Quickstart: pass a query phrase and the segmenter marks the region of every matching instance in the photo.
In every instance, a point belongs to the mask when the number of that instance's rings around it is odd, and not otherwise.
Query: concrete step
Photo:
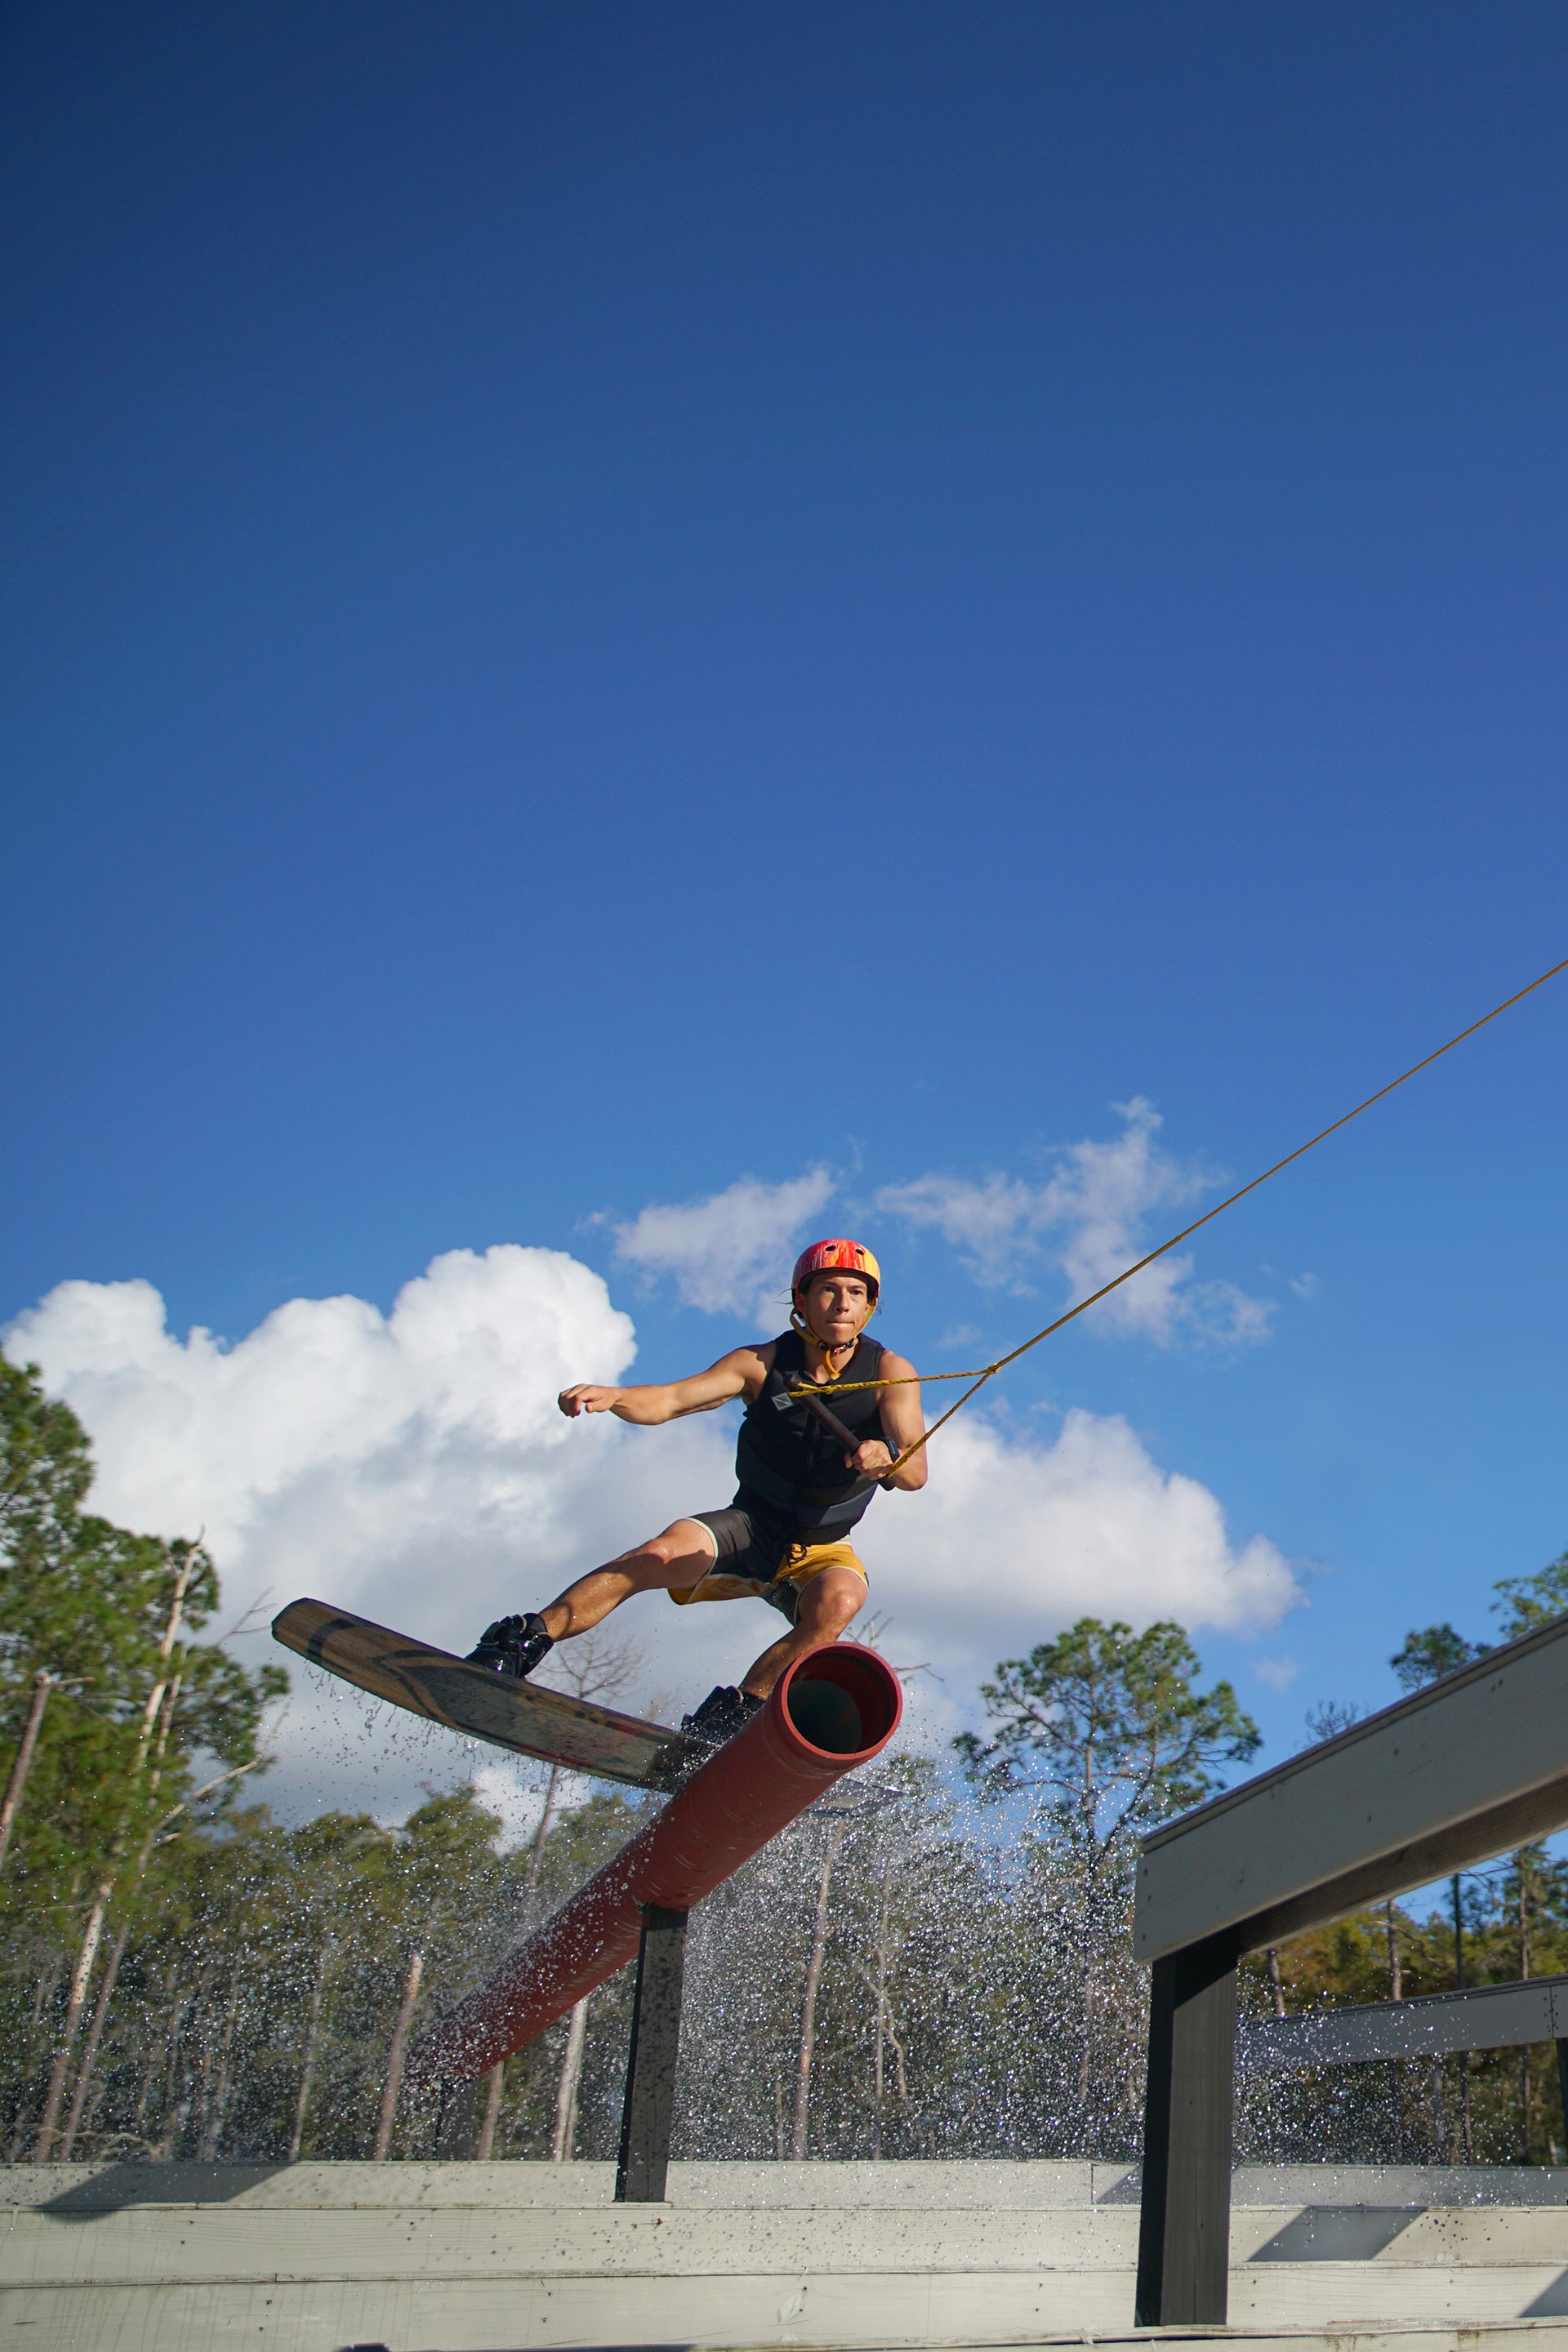
[[[940,2346],[1129,2340],[1137,2229],[1137,2176],[1129,2167],[1041,2163],[1012,2165],[726,2165],[673,2167],[666,2205],[616,2207],[609,2166],[355,2164],[268,2167],[21,2167],[0,2169],[0,2339],[43,2351],[184,2352],[243,2338],[289,2352],[383,2344],[391,2352],[518,2352],[536,2347]],[[1358,2338],[1392,2334],[1415,2352],[1484,2327],[1488,2347],[1568,2340],[1568,2175],[1558,2171],[1285,2168],[1237,2177],[1228,2342]]]

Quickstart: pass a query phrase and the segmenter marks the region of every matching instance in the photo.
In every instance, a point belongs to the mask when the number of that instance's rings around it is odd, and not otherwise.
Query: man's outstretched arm
[[[579,1382],[561,1391],[558,1407],[569,1418],[608,1411],[628,1423],[655,1426],[691,1413],[711,1410],[742,1394],[754,1394],[766,1376],[764,1365],[756,1349],[742,1348],[731,1351],[706,1370],[675,1382],[616,1387]]]

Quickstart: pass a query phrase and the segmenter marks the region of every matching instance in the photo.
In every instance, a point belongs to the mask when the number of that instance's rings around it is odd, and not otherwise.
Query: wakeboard
[[[310,1663],[399,1707],[469,1737],[569,1769],[644,1789],[670,1790],[712,1754],[711,1747],[681,1732],[484,1668],[320,1601],[305,1598],[289,1604],[272,1622],[273,1636]]]

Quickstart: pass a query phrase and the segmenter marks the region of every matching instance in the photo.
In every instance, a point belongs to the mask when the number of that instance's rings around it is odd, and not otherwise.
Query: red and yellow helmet
[[[797,1301],[812,1277],[826,1272],[841,1271],[859,1276],[866,1282],[873,1307],[878,1303],[880,1283],[879,1262],[868,1248],[850,1239],[839,1237],[817,1241],[803,1251],[795,1263],[792,1276],[792,1295]]]

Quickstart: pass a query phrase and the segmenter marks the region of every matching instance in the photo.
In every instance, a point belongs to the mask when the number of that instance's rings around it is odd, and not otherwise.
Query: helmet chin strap
[[[865,1317],[851,1340],[837,1343],[823,1339],[814,1328],[799,1307],[792,1304],[790,1318],[793,1327],[801,1337],[817,1347],[828,1360],[831,1370],[833,1359],[837,1354],[852,1352],[865,1326],[875,1311],[876,1301],[871,1300]]]

